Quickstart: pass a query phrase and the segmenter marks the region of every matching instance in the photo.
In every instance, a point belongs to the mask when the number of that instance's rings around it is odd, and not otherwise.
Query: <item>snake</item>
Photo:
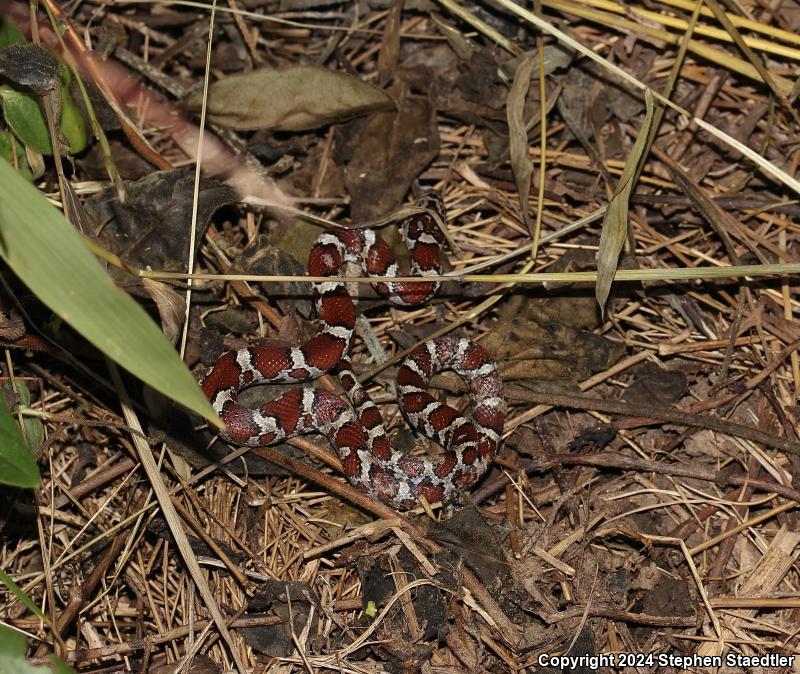
[[[421,501],[456,503],[485,473],[494,460],[503,431],[504,415],[503,388],[496,362],[482,346],[465,337],[445,335],[420,343],[401,363],[396,374],[398,403],[413,430],[440,444],[442,451],[420,455],[403,452],[392,444],[378,408],[356,376],[349,353],[356,323],[356,303],[342,277],[355,270],[360,275],[386,277],[372,284],[379,295],[402,307],[427,303],[440,289],[440,281],[392,281],[398,274],[398,261],[393,249],[372,229],[336,227],[321,232],[310,250],[307,267],[309,276],[325,278],[312,284],[312,293],[319,331],[299,347],[272,343],[227,351],[220,356],[202,380],[201,387],[226,426],[220,437],[232,445],[259,447],[277,444],[301,434],[315,432],[326,436],[341,460],[343,473],[355,488],[400,511],[418,507]],[[445,236],[437,221],[446,222],[444,203],[438,193],[430,192],[416,202],[417,209],[399,224],[410,258],[410,273],[416,276],[440,276]],[[463,413],[435,398],[427,390],[431,377],[444,370],[455,371],[465,383],[470,407]],[[295,384],[304,382],[254,410],[238,403],[238,394],[247,387],[262,384]],[[327,373],[336,374],[347,399],[310,383]]]

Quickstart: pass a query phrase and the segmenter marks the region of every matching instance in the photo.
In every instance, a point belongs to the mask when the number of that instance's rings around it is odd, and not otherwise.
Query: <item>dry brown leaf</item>
[[[596,298],[602,310],[605,306],[616,271],[620,253],[627,234],[628,222],[628,206],[631,193],[634,186],[637,168],[642,158],[654,112],[652,95],[646,90],[645,97],[647,112],[640,131],[627,159],[621,176],[607,208],[602,227],[597,259],[598,277],[595,292]]]
[[[238,130],[270,129],[284,131],[297,131],[313,129],[332,123],[340,122],[373,112],[395,110],[395,101],[382,90],[348,74],[313,65],[296,65],[281,69],[263,68],[239,75],[231,76],[211,84],[208,92],[207,115],[211,123]],[[201,110],[202,92],[195,92],[185,99],[186,108],[195,111]]]
[[[383,87],[393,79],[398,66],[400,47],[400,29],[404,0],[397,0],[389,12],[384,30],[383,38],[378,58],[378,84]]]
[[[550,75],[559,70],[566,68],[571,64],[575,57],[575,53],[559,43],[555,43],[544,46],[544,62],[543,69],[545,76]],[[538,50],[536,50],[510,59],[500,64],[499,69],[509,78],[513,78],[522,61],[533,58],[533,71],[538,71],[539,61]]]
[[[144,278],[142,282],[144,287],[154,302],[158,310],[162,328],[168,340],[175,346],[181,333],[186,306],[184,298],[171,287],[162,282]]]
[[[350,145],[351,154],[345,169],[345,183],[351,198],[351,215],[356,221],[372,220],[398,207],[412,183],[439,153],[439,138],[435,110],[427,96],[412,95],[402,84],[393,86],[398,102],[398,113],[378,113],[340,129],[342,138],[348,133],[352,134]],[[340,143],[337,133],[337,152],[344,150],[344,143]]]
[[[522,215],[526,226],[533,236],[531,220],[528,207],[528,203],[533,165],[529,157],[528,139],[524,115],[525,104],[534,64],[536,60],[534,54],[530,52],[522,61],[517,68],[507,100],[507,114],[509,129],[509,152],[514,178],[517,186]]]

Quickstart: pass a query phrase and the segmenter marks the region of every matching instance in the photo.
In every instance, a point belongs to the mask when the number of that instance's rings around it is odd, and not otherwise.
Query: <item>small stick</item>
[[[704,428],[735,437],[743,438],[791,454],[800,454],[800,442],[776,436],[745,425],[726,421],[715,417],[685,412],[670,408],[628,403],[579,395],[566,395],[532,391],[519,386],[509,385],[506,389],[506,395],[511,398],[523,401],[635,417],[643,422],[647,420],[659,421],[679,425]]]

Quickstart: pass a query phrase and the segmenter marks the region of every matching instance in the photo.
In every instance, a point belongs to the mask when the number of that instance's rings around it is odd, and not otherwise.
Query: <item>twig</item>
[[[800,442],[775,436],[752,427],[727,421],[710,416],[688,413],[670,408],[594,398],[578,395],[556,394],[532,391],[517,385],[506,386],[506,393],[509,398],[527,402],[559,406],[576,409],[590,410],[613,414],[635,417],[637,424],[643,425],[655,423],[659,421],[679,425],[704,428],[735,437],[743,438],[791,454],[800,454]]]

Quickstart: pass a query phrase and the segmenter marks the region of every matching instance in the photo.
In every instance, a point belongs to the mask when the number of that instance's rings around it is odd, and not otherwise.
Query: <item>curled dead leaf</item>
[[[533,165],[529,157],[528,137],[524,117],[525,102],[530,83],[535,61],[533,52],[522,60],[517,69],[507,101],[507,114],[509,129],[509,151],[513,173],[517,187],[522,215],[526,226],[533,236],[532,225],[528,206],[528,202]]]
[[[175,345],[181,333],[186,304],[184,298],[171,287],[162,282],[144,278],[142,282],[145,289],[157,307],[163,332],[171,344]]]
[[[628,206],[639,164],[642,160],[654,113],[653,99],[649,89],[646,93],[646,115],[640,131],[627,159],[621,176],[607,208],[603,222],[597,261],[598,277],[595,292],[596,297],[601,309],[605,307],[616,271],[620,254],[627,234],[628,222]]]

